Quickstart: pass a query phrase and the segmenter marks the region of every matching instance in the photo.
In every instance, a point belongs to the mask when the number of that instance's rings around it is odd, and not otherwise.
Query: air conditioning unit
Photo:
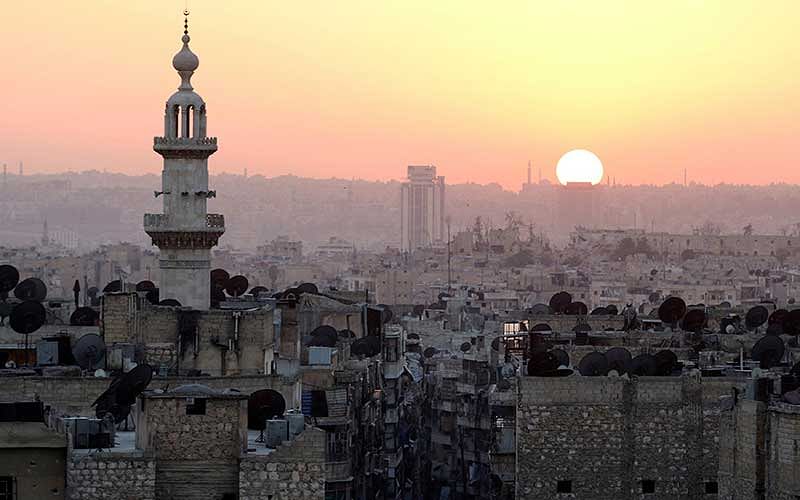
[[[68,429],[73,439],[73,449],[104,449],[113,448],[114,444],[114,428],[113,423],[109,420],[87,418],[85,417],[71,417],[63,419],[65,427]]]
[[[287,420],[266,420],[265,439],[265,443],[267,448],[277,448],[281,443],[289,438],[288,431],[289,428]]]
[[[303,432],[305,425],[305,415],[298,413],[288,413],[285,418],[288,422],[290,436],[293,437]]]
[[[329,347],[324,347],[314,346],[309,348],[308,355],[309,365],[329,365],[331,364],[333,348]]]

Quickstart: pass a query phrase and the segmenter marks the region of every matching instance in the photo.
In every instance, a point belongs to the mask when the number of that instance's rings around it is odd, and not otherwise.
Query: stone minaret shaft
[[[182,38],[183,46],[173,59],[173,66],[181,77],[181,85],[166,103],[163,137],[154,137],[154,150],[163,157],[162,189],[154,194],[163,197],[163,214],[144,214],[144,229],[160,251],[160,299],[175,299],[183,305],[198,309],[208,309],[210,304],[210,269],[211,247],[215,246],[224,231],[223,215],[207,213],[207,200],[217,193],[208,189],[208,159],[217,149],[217,138],[207,137],[206,106],[201,97],[194,91],[190,80],[200,61],[189,48],[188,21]]]

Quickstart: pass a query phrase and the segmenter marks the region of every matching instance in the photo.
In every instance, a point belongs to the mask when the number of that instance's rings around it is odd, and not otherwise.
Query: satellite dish
[[[800,333],[800,309],[795,309],[787,313],[785,317],[782,325],[784,334],[796,336]]]
[[[338,338],[347,340],[356,338],[356,333],[351,330],[347,329],[343,329],[338,331]],[[419,336],[415,334],[409,334],[408,337],[409,339],[413,338],[412,335],[416,335],[416,338],[419,339]]]
[[[11,311],[9,324],[14,331],[21,334],[27,335],[36,331],[44,325],[46,318],[46,311],[44,307],[39,301],[27,300],[15,306]]]
[[[664,376],[668,376],[672,374],[675,369],[679,367],[678,359],[674,352],[667,350],[661,350],[654,355],[657,367],[657,375]]]
[[[706,324],[707,319],[704,309],[690,309],[683,318],[680,326],[682,330],[696,333],[702,331]]]
[[[155,289],[147,291],[145,295],[146,300],[151,304],[155,305],[159,305],[160,292],[158,288],[155,288]]]
[[[575,315],[584,316],[588,314],[588,309],[586,305],[582,302],[578,301],[579,302],[572,302],[567,305],[564,309],[564,314],[571,315]]]
[[[609,365],[608,361],[604,355],[598,352],[591,352],[584,356],[579,363],[578,368],[579,373],[583,376],[604,376],[608,374],[609,370]]]
[[[785,350],[785,346],[783,340],[777,336],[769,335],[763,337],[756,342],[751,351],[751,357],[754,361],[758,361],[761,369],[768,369],[779,364],[783,357]]]
[[[588,333],[592,331],[592,328],[590,324],[586,322],[582,322],[573,327],[572,331],[576,333]]]
[[[500,347],[500,337],[497,337],[493,339],[491,343],[491,349],[495,351],[499,351]]]
[[[553,314],[553,310],[547,304],[537,303],[530,308],[529,312],[533,315],[548,315]]]
[[[567,291],[562,291],[557,293],[552,296],[549,302],[549,306],[552,311],[556,314],[560,314],[564,313],[565,309],[572,301],[572,297]]]
[[[246,277],[238,275],[231,278],[226,282],[225,286],[225,290],[229,296],[234,297],[238,297],[242,295],[246,292],[249,287],[249,283]]]
[[[732,307],[731,303],[727,301],[724,301],[719,304],[720,309],[721,308],[730,308]]]
[[[559,366],[563,366],[566,367],[570,366],[570,358],[568,353],[562,349],[551,349],[551,353],[557,358]]]
[[[472,344],[469,342],[465,342],[461,344],[460,349],[462,352],[466,353],[470,351],[472,347]]]
[[[284,415],[286,408],[286,403],[284,397],[278,392],[272,389],[263,389],[254,392],[250,395],[247,403],[248,417],[248,429],[260,431],[265,430],[267,420],[280,417]]]
[[[70,326],[94,326],[98,324],[99,318],[99,313],[90,307],[79,307],[70,315]]]
[[[319,294],[318,288],[315,284],[311,283],[301,283],[296,289],[298,295],[303,293],[310,294]]]
[[[418,304],[413,306],[412,313],[415,316],[420,317],[424,313],[425,307],[424,305]]]
[[[152,281],[148,280],[144,280],[139,282],[135,285],[135,290],[138,292],[145,292],[156,289],[155,285]]]
[[[350,351],[352,355],[363,357],[371,357],[381,353],[381,344],[380,339],[376,336],[371,335],[356,340],[351,345]]]
[[[535,325],[529,330],[532,332],[550,332],[553,330],[552,329],[549,324],[545,323],[539,323]]]
[[[104,342],[100,336],[95,334],[87,334],[80,338],[72,350],[73,356],[79,366],[83,369],[92,371],[103,368],[105,363],[106,351],[106,347]]]
[[[558,371],[559,364],[558,359],[554,353],[547,351],[540,351],[532,354],[528,360],[527,371],[528,375],[531,376],[542,377],[551,376]]]
[[[612,304],[607,306],[606,307],[607,313],[610,315],[618,315],[619,311],[616,305]]]
[[[255,286],[249,291],[249,295],[250,294],[257,298],[259,295],[263,294],[265,295],[269,293],[269,291],[266,287],[262,286]]]
[[[12,311],[14,306],[12,304],[5,301],[1,301],[0,304],[0,324],[4,324],[5,318],[9,317]]]
[[[140,364],[125,374],[114,379],[107,390],[99,396],[92,405],[96,410],[96,418],[103,418],[107,415],[111,416],[116,424],[125,421],[130,412],[130,407],[135,403],[136,399],[147,387],[152,379],[153,371],[148,364]]]
[[[38,278],[28,278],[18,283],[14,290],[14,294],[16,298],[22,301],[35,301],[40,302],[44,301],[47,295],[47,289],[45,284]]]
[[[383,324],[387,324],[393,319],[394,315],[393,311],[388,305],[382,304],[378,304],[382,311],[382,320]]]
[[[591,311],[590,315],[596,316],[597,315],[607,315],[609,314],[606,307],[597,307]]]
[[[310,334],[311,338],[307,345],[307,346],[328,347],[335,347],[339,334],[337,330],[331,326],[323,325],[314,329]]]
[[[7,265],[0,265],[0,293],[6,294],[14,289],[19,282],[20,276],[18,270],[14,266],[5,264]]]
[[[745,325],[748,330],[754,330],[765,323],[769,317],[769,312],[767,308],[761,305],[757,305],[749,309],[745,317]]]
[[[114,280],[108,283],[103,289],[103,293],[110,293],[121,292],[123,289],[123,285],[122,281],[118,279],[119,280]]]
[[[632,358],[630,351],[622,347],[614,347],[605,352],[604,356],[608,362],[609,367],[609,371],[614,370],[620,375],[622,375],[629,372]]]
[[[658,372],[658,364],[654,356],[647,354],[640,354],[632,359],[630,363],[629,374],[639,376],[655,376]]]
[[[774,324],[769,324],[766,330],[766,335],[770,335],[779,336],[784,334],[783,327],[784,326],[780,323],[772,323]]]
[[[668,297],[661,305],[658,310],[658,317],[664,324],[675,325],[686,314],[687,310],[686,304],[680,297]]]
[[[174,307],[182,307],[181,303],[178,300],[174,299],[163,299],[165,300],[161,300],[158,304],[159,306]]]
[[[780,308],[776,310],[771,313],[768,319],[768,325],[778,324],[781,325],[781,329],[782,331],[782,326],[789,312],[788,310]]]
[[[426,358],[430,358],[437,354],[438,350],[434,347],[427,347],[423,352],[423,356]]]
[[[219,268],[210,271],[210,282],[212,286],[217,286],[223,289],[230,277],[229,273],[223,269]]]

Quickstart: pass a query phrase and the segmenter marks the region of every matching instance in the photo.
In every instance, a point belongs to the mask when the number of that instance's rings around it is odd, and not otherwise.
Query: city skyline
[[[685,168],[690,181],[743,183],[800,182],[794,154],[798,80],[791,22],[800,6],[784,1],[765,11],[752,2],[677,2],[658,12],[648,5],[625,6],[622,2],[517,3],[491,10],[449,3],[362,7],[354,3],[320,6],[313,15],[293,6],[244,1],[234,7],[196,0],[189,4],[197,34],[192,44],[205,56],[195,86],[217,109],[209,134],[226,138],[212,172],[282,175],[400,180],[407,164],[436,164],[451,182],[498,183],[515,191],[524,180],[528,159],[551,181],[558,158],[570,149],[589,148],[602,159],[608,175],[627,184],[682,182]],[[45,9],[19,3],[8,7],[1,42],[13,53],[27,55],[7,60],[0,130],[0,159],[15,173],[19,159],[31,173],[92,169],[129,173],[159,173],[159,160],[148,144],[159,131],[164,89],[176,86],[168,64],[184,5],[150,1],[123,5],[87,0],[80,11],[58,3]]]

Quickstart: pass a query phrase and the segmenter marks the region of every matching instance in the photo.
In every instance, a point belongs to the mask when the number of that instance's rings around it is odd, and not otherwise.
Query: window
[[[705,493],[708,494],[718,494],[718,485],[717,481],[708,481],[704,483],[705,485]]]
[[[650,494],[655,493],[655,481],[653,480],[642,480],[641,483],[641,492],[644,494]]]
[[[557,481],[557,493],[571,493],[573,492],[572,485],[572,481],[570,480],[561,480]]]
[[[200,398],[188,398],[187,401],[186,411],[186,415],[206,415],[206,399]]]
[[[0,500],[14,500],[14,478],[10,476],[0,476]]]

